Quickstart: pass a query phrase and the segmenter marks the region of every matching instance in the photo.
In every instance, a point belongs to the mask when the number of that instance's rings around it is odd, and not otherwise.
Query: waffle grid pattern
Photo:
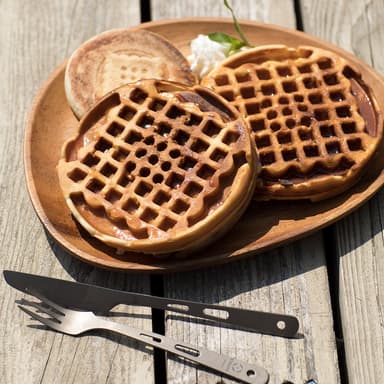
[[[342,59],[320,50],[306,51],[300,58],[284,58],[244,64],[236,68],[231,68],[230,64],[221,67],[203,80],[203,84],[212,88],[238,109],[249,123],[263,168],[260,176],[263,180],[264,185],[279,184],[283,186],[304,182],[311,178],[333,174],[344,174],[355,164],[363,161],[373,143],[377,142],[377,138],[368,135],[365,128],[365,122],[359,112],[355,98],[351,92],[350,78],[358,75]]]
[[[142,239],[159,236],[159,231],[168,232],[178,228],[189,228],[210,214],[225,197],[227,187],[233,183],[239,167],[246,162],[244,149],[241,144],[244,128],[233,123],[225,124],[218,116],[195,110],[191,112],[173,99],[160,95],[152,98],[143,88],[137,87],[131,90],[128,97],[120,97],[121,104],[110,111],[107,123],[97,128],[101,135],[97,141],[92,141],[82,149],[83,157],[73,163],[73,169],[67,174],[79,192],[71,193],[70,197],[75,205],[86,203],[92,212],[101,216],[106,215],[122,230],[128,230],[133,238]]]

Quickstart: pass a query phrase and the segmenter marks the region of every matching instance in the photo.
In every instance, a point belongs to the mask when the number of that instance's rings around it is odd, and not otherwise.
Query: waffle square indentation
[[[190,205],[186,202],[180,199],[177,199],[172,206],[171,209],[173,212],[180,215],[183,214],[189,209]]]
[[[248,86],[250,87],[244,87],[240,89],[241,96],[245,99],[251,98],[255,97],[255,90],[253,86]]]
[[[227,153],[222,150],[218,148],[216,148],[213,152],[210,157],[211,159],[217,162],[219,162],[225,158],[227,154]]]
[[[188,133],[183,130],[178,130],[175,136],[174,135],[174,139],[177,143],[178,144],[182,146],[183,145],[189,140],[190,136]]]
[[[295,82],[293,81],[286,81],[282,83],[284,91],[288,93],[292,93],[297,91],[297,86]]]
[[[189,196],[192,197],[193,197],[199,194],[203,189],[203,187],[199,184],[193,181],[191,182],[190,182],[184,190],[184,193]]]
[[[356,131],[356,123],[352,121],[350,122],[343,122],[341,125],[342,130],[345,134],[349,134],[357,132]]]
[[[124,130],[124,126],[116,122],[111,123],[107,129],[107,133],[108,133],[113,136],[116,137],[121,134]]]
[[[289,132],[279,132],[277,135],[278,142],[281,144],[285,144],[290,143],[292,142],[291,133]]]
[[[157,192],[153,199],[154,203],[160,206],[169,201],[171,197],[169,194],[161,190]]]
[[[216,137],[221,130],[222,128],[218,124],[211,120],[208,120],[202,130],[205,134],[213,138],[214,137]]]
[[[69,171],[68,176],[72,181],[77,182],[78,182],[86,178],[87,175],[88,174],[81,170],[82,169],[74,168],[70,173]]]
[[[271,145],[271,141],[269,136],[267,135],[263,135],[265,136],[256,137],[255,140],[257,148],[259,149],[270,146]]]
[[[298,159],[297,158],[297,156],[296,149],[292,148],[293,149],[286,149],[282,151],[282,156],[284,160],[285,161],[289,161]]]
[[[260,104],[256,102],[257,103],[249,103],[245,104],[245,107],[248,115],[252,115],[255,114],[260,113]]]
[[[347,140],[347,144],[349,149],[352,151],[356,151],[363,150],[362,142],[360,138],[353,138],[355,139],[351,139]]]
[[[277,72],[278,73],[280,77],[288,77],[292,75],[292,73],[291,69],[287,66],[281,66],[283,67],[278,67],[276,68]]]
[[[196,140],[191,146],[192,151],[197,152],[195,153],[200,153],[207,150],[209,148],[209,144],[203,140],[201,139],[196,139]]]
[[[129,198],[122,206],[122,209],[126,211],[127,212],[132,214],[132,213],[136,212],[140,205],[139,204],[137,200],[133,198]]]
[[[137,111],[133,108],[129,106],[125,105],[120,111],[118,115],[120,117],[125,120],[129,121],[133,118]]]
[[[330,154],[336,154],[341,152],[340,147],[340,146],[339,142],[329,142],[331,143],[326,143],[326,149],[329,155]]]
[[[143,138],[143,137],[140,133],[133,130],[131,130],[124,139],[126,143],[131,144],[135,144],[133,143],[138,142],[142,140]]]
[[[331,137],[335,136],[335,130],[333,125],[324,125],[320,126],[320,133],[322,137]]]
[[[247,71],[240,71],[235,73],[236,80],[240,83],[249,81],[251,80],[250,73]]]
[[[228,131],[225,135],[223,139],[223,143],[227,144],[225,145],[230,145],[237,142],[240,136],[239,132],[235,131]]]
[[[113,176],[116,173],[117,169],[116,167],[107,162],[107,163],[104,164],[100,171],[104,176],[109,177]]]
[[[112,143],[103,138],[100,138],[98,142],[97,142],[95,146],[95,150],[97,150],[101,152],[105,152],[112,148]]]
[[[179,188],[182,183],[184,180],[184,176],[176,173],[174,172],[172,172],[168,177],[165,182],[165,184],[169,186],[170,188],[175,189]]]
[[[83,160],[82,159],[82,163],[88,166],[88,167],[92,167],[97,165],[100,161],[100,158],[91,154],[87,154]]]
[[[262,68],[260,69],[256,69],[256,73],[257,77],[261,80],[267,80],[271,79],[271,75],[269,71],[266,69],[262,69]]]
[[[110,202],[110,203],[114,203],[120,200],[122,196],[122,193],[113,188],[109,190],[105,196],[106,200]]]
[[[150,223],[156,219],[158,215],[158,213],[154,210],[150,208],[147,207],[140,216],[140,219],[148,223]]]
[[[135,88],[130,94],[129,99],[130,97],[130,100],[137,104],[143,104],[146,99],[147,99],[148,95],[148,93],[143,90],[139,88]]]
[[[227,75],[223,74],[215,77],[215,81],[216,85],[221,86],[227,85],[229,84],[229,80]]]
[[[308,128],[308,129],[301,128],[303,129],[299,129],[298,132],[300,140],[305,141],[309,140],[313,140],[313,138],[312,129]]]
[[[198,176],[203,179],[208,179],[215,173],[215,169],[210,166],[206,164],[204,164],[197,172],[197,176]]]
[[[148,107],[153,111],[161,111],[164,107],[166,104],[166,100],[161,99],[157,98],[153,99],[155,100],[152,100]]]
[[[309,146],[304,146],[304,151],[306,156],[309,157],[315,157],[319,156],[319,150],[317,146],[315,145],[307,145]]]
[[[174,105],[172,105],[170,109],[167,111],[166,116],[171,119],[176,119],[184,115],[185,115],[185,111],[182,109]]]
[[[186,170],[184,171],[189,171],[193,169],[193,168],[197,162],[198,161],[189,156],[186,156],[180,161],[179,166],[180,168]]]
[[[256,120],[252,120],[251,119],[250,124],[252,131],[256,132],[257,131],[261,131],[265,129],[265,120],[263,119],[258,119]]]
[[[151,185],[145,182],[141,181],[136,187],[134,192],[138,195],[144,197],[148,195],[151,191],[153,188]]]
[[[86,188],[91,191],[95,193],[98,193],[104,188],[105,184],[99,180],[95,179],[91,179],[89,183],[87,184]]]
[[[177,222],[174,220],[168,217],[166,217],[160,222],[159,227],[160,229],[166,232],[171,229],[175,226]]]
[[[260,153],[260,160],[262,165],[268,165],[272,164],[276,161],[274,152],[263,152],[265,153]]]
[[[144,115],[138,120],[137,125],[145,129],[148,128],[149,128],[153,125],[154,119],[152,116],[148,115]]]
[[[119,147],[113,152],[112,158],[120,162],[128,157],[129,153],[129,151],[123,148]]]

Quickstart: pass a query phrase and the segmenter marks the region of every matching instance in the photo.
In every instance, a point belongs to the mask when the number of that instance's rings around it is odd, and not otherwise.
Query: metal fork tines
[[[20,308],[34,319],[55,330],[70,335],[78,335],[90,330],[99,329],[109,330],[126,336],[154,347],[162,349],[225,374],[229,376],[247,383],[256,384],[264,384],[268,382],[269,378],[268,372],[262,367],[222,355],[204,348],[176,341],[168,337],[156,333],[144,331],[125,325],[120,324],[97,316],[92,312],[87,312],[67,309],[47,299],[37,292],[30,292],[41,301],[40,303],[34,302],[24,301],[19,304]],[[27,306],[34,308],[35,310],[28,309]]]

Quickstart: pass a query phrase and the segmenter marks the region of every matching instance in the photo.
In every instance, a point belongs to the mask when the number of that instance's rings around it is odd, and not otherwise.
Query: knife
[[[39,292],[52,301],[65,307],[90,311],[97,313],[107,313],[115,306],[121,304],[150,307],[169,311],[234,325],[262,333],[278,336],[291,337],[295,336],[298,330],[299,324],[296,317],[288,315],[241,309],[219,305],[172,299],[106,288],[88,284],[73,282],[42,276],[7,270],[3,270],[3,274],[6,281],[9,285],[29,295],[33,295],[33,291]]]

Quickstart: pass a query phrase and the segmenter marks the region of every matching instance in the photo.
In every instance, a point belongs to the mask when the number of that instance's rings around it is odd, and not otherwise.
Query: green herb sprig
[[[208,34],[209,39],[218,43],[226,47],[227,47],[226,56],[228,56],[236,52],[245,46],[253,47],[246,38],[242,31],[232,8],[229,4],[227,0],[223,0],[225,7],[231,12],[234,25],[237,32],[241,39],[239,39],[222,32],[216,32]]]
[[[235,28],[239,35],[241,39],[245,46],[249,46],[250,47],[252,46],[248,41],[243,33],[235,15],[233,10],[231,6],[229,5],[227,0],[224,0],[224,5],[231,13]]]

